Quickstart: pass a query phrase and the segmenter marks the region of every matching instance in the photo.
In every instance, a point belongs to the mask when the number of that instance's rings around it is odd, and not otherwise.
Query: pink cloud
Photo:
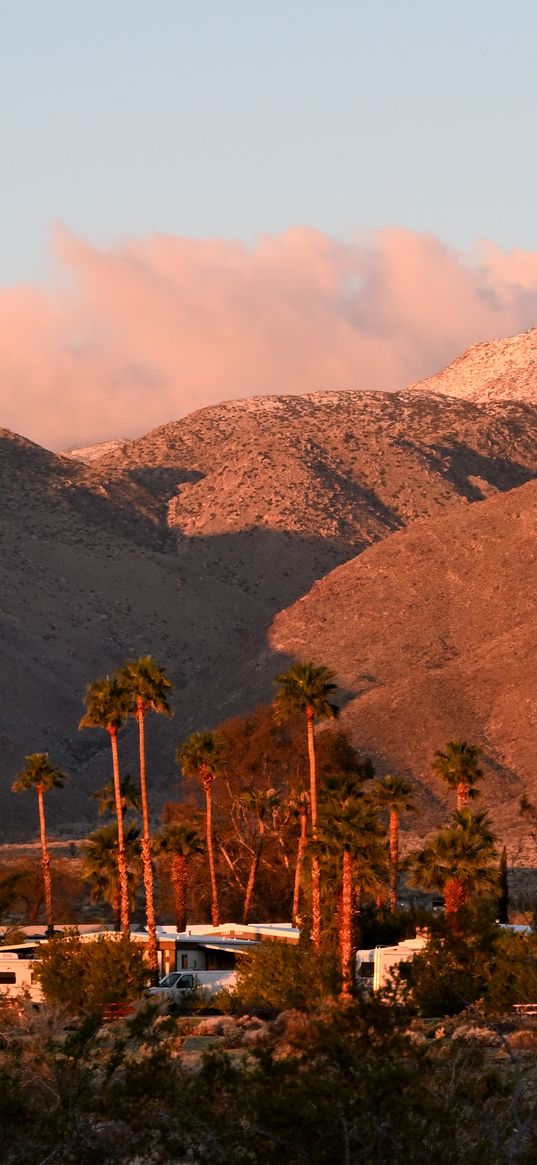
[[[484,242],[470,255],[460,255],[433,238],[398,229],[343,243],[311,229],[299,228],[276,237],[262,237],[250,248],[237,242],[154,236],[109,249],[93,247],[59,227],[53,238],[58,280],[46,291],[23,285],[0,291],[0,423],[55,449],[117,436],[131,436],[218,400],[268,393],[297,393],[329,388],[396,388],[436,372],[472,342],[523,331],[535,323],[537,312],[537,252],[504,251]]]

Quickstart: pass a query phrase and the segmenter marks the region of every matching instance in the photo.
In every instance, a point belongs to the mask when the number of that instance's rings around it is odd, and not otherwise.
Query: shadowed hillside
[[[148,652],[167,665],[176,689],[174,722],[152,726],[154,805],[176,790],[173,745],[192,729],[212,725],[271,696],[271,678],[282,666],[265,641],[273,616],[308,592],[314,582],[374,543],[388,539],[417,518],[436,514],[447,507],[463,518],[470,503],[520,485],[537,474],[537,409],[513,404],[484,406],[431,395],[335,392],[300,397],[260,398],[216,406],[162,427],[136,441],[116,444],[89,462],[54,455],[8,432],[0,433],[1,559],[0,657],[1,827],[5,837],[36,826],[31,798],[11,798],[8,787],[26,752],[46,750],[74,776],[63,794],[49,797],[52,828],[80,829],[96,811],[86,792],[110,777],[105,734],[76,732],[86,682],[132,656]],[[136,764],[135,739],[131,733],[123,750],[130,771]]]

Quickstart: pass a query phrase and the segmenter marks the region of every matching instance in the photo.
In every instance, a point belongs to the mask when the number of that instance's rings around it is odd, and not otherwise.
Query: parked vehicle
[[[185,1002],[192,993],[202,992],[211,997],[224,988],[232,990],[236,983],[236,972],[227,970],[215,970],[213,971],[185,972],[171,972],[160,981],[158,986],[149,989],[149,995],[160,996],[163,1000],[168,999],[171,1003],[180,1004]]]
[[[12,998],[24,995],[33,1002],[42,1002],[43,996],[41,988],[37,980],[34,976],[34,971],[36,964],[33,957],[24,957],[29,953],[22,950],[18,953],[12,950],[0,951],[0,994]]]
[[[407,939],[397,944],[389,946],[378,946],[371,949],[359,950],[356,957],[357,983],[376,991],[386,987],[393,973],[401,964],[410,962],[418,951],[422,951],[427,941],[427,936],[420,935],[413,939]]]

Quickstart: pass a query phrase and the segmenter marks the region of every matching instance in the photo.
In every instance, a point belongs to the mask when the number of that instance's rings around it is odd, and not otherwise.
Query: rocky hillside
[[[411,391],[442,393],[458,398],[482,402],[496,402],[503,400],[526,402],[533,404],[537,403],[537,327],[523,334],[477,344],[471,347],[444,370],[425,380],[410,386]]]
[[[297,600],[333,568],[394,535],[417,518],[433,516],[446,509],[464,518],[474,501],[513,489],[537,476],[537,407],[514,403],[481,405],[431,394],[339,393],[240,401],[209,408],[82,461],[54,455],[8,432],[0,433],[1,554],[0,653],[1,833],[18,837],[35,823],[35,808],[28,797],[12,798],[8,787],[26,752],[47,750],[74,775],[68,790],[49,798],[51,824],[75,834],[95,811],[86,793],[109,778],[108,746],[98,733],[76,733],[86,682],[132,656],[149,651],[168,666],[177,691],[173,724],[153,726],[155,802],[176,792],[173,745],[187,734],[271,697],[271,679],[283,663],[267,644],[267,629],[277,613]],[[123,750],[127,767],[135,764],[135,741],[128,738]]]
[[[445,815],[446,796],[442,784],[430,775],[431,756],[448,740],[461,736],[482,746],[487,773],[482,801],[514,848],[521,834],[518,805],[522,792],[537,802],[537,481],[519,488],[476,505],[419,522],[387,539],[316,583],[309,594],[275,619],[268,638],[273,650],[293,657],[318,659],[335,670],[343,690],[343,722],[361,748],[372,755],[380,771],[407,773],[416,784],[422,828]]]

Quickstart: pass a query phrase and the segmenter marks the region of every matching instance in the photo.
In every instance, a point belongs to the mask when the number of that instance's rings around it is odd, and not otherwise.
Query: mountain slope
[[[409,392],[433,392],[483,403],[504,400],[537,403],[537,327],[525,333],[511,337],[476,344],[468,349],[444,370],[427,379],[409,386]]]
[[[334,669],[345,694],[343,721],[359,746],[372,755],[380,770],[409,773],[418,783],[424,824],[440,819],[445,812],[445,794],[440,782],[430,775],[431,756],[449,739],[462,737],[481,745],[487,772],[482,805],[490,809],[503,834],[519,835],[518,801],[523,791],[537,799],[537,699],[534,680],[537,673],[537,482],[533,482],[477,505],[413,524],[317,582],[308,595],[274,620],[269,639],[272,649],[299,658],[314,658]]]
[[[0,780],[0,828],[5,836],[36,828],[32,798],[12,798],[9,785],[26,752],[47,750],[74,775],[68,789],[49,798],[52,828],[80,829],[96,812],[86,792],[109,779],[108,747],[102,733],[76,733],[86,683],[131,656],[149,652],[168,667],[176,689],[174,722],[151,726],[154,806],[177,789],[173,746],[193,729],[213,725],[271,695],[271,678],[285,663],[266,646],[267,629],[277,612],[293,603],[330,570],[418,519],[448,509],[464,517],[472,501],[513,488],[537,475],[537,408],[521,404],[481,405],[427,394],[323,393],[303,397],[259,398],[208,408],[98,456],[90,464],[49,453],[13,434],[0,433],[0,740],[3,758]],[[129,732],[122,750],[126,767],[136,766],[136,736]]]

